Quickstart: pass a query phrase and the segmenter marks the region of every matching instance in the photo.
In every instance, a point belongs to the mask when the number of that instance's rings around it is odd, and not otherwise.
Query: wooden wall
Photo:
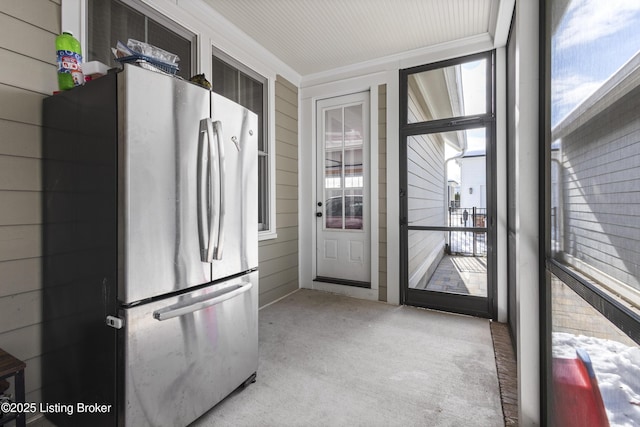
[[[270,303],[298,289],[298,103],[298,89],[292,84],[279,75],[276,81],[275,105],[276,139],[276,213],[277,239],[260,241],[259,255],[260,285],[260,306]]]
[[[41,258],[42,249],[41,234],[41,124],[42,100],[57,89],[55,45],[55,37],[60,31],[60,0],[43,0],[39,1],[0,1],[0,101],[0,347],[27,363],[26,376],[27,402],[40,402],[40,373],[42,301]]]

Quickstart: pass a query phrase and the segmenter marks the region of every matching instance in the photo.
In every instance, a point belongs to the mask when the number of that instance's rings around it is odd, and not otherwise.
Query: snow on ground
[[[565,333],[554,332],[552,339],[553,357],[562,358],[577,358],[575,348],[582,348],[588,352],[594,368],[603,400],[611,426],[618,426],[625,427],[640,426],[640,347],[631,347],[615,341]]]

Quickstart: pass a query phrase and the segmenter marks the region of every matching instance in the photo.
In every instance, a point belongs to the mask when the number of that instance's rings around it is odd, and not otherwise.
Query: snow
[[[565,333],[556,332],[552,333],[552,351],[553,357],[562,358],[577,358],[575,348],[582,348],[588,352],[594,368],[610,425],[624,427],[640,426],[640,347],[631,347],[615,341]]]

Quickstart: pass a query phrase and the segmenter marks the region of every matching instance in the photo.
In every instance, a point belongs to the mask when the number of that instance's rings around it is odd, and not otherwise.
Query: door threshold
[[[371,282],[366,282],[350,280],[320,276],[319,276],[314,279],[315,283],[316,282],[330,283],[335,284],[370,289],[371,289]]]

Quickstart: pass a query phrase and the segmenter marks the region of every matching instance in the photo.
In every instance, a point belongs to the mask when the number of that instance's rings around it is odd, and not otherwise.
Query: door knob
[[[321,217],[323,216],[322,212],[316,212],[316,217]]]

